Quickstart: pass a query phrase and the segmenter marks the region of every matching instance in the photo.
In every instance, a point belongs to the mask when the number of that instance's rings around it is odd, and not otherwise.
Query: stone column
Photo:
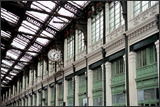
[[[68,89],[68,81],[66,80],[64,80],[64,98],[63,98],[66,105],[68,105],[67,102]]]
[[[9,88],[9,99],[11,96],[11,88]]]
[[[37,90],[37,101],[35,102],[37,102],[36,106],[39,106],[39,92]]]
[[[87,22],[87,47],[86,47],[88,50],[88,54],[90,51],[89,47],[91,44],[91,18],[89,18]]]
[[[51,102],[50,104],[51,98],[51,87],[48,86],[48,106],[51,106]]]
[[[59,88],[57,83],[56,86],[56,99],[55,97],[56,102],[56,106],[58,106],[58,97],[59,89],[58,91]]]
[[[75,76],[75,106],[79,106],[79,100],[78,96],[79,88],[79,76]]]
[[[13,85],[13,97],[15,94],[15,85]]]
[[[45,90],[42,90],[42,99],[45,98]],[[42,106],[44,106],[44,102],[46,101],[42,100]]]
[[[158,73],[158,87],[159,85],[159,41],[158,39],[155,43],[156,47],[157,57],[157,61]]]
[[[106,106],[112,106],[112,100],[111,89],[110,84],[111,86],[111,63],[110,62],[106,62],[105,64],[106,70]]]
[[[92,76],[93,78],[93,71],[92,70],[88,70],[88,98],[89,102],[88,100],[89,105],[87,106],[93,106],[93,101],[92,92],[93,82],[92,78],[93,80]]]
[[[34,106],[35,102],[34,103],[35,96],[36,95],[32,94],[32,106]]]
[[[132,51],[133,52],[129,52],[129,95],[130,99],[129,97],[130,101],[130,106],[137,106],[137,94],[136,83],[135,78],[136,80],[136,53]]]
[[[103,74],[104,74],[103,68],[103,64],[101,65],[102,73],[102,94],[103,92],[102,97],[102,102],[103,104],[102,105],[104,106],[104,78]]]
[[[67,63],[65,63],[65,62],[67,59],[67,39],[64,40],[64,65],[65,67]]]

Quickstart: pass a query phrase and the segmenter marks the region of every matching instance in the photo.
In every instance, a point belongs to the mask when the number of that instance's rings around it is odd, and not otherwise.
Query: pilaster
[[[55,98],[56,102],[56,106],[58,106],[58,97],[59,89],[58,91],[59,88],[57,83],[56,86],[56,100]]]
[[[64,100],[63,100],[65,103],[65,105],[68,105],[67,102],[68,89],[68,81],[66,80],[64,80],[64,97],[63,95],[64,99],[63,97]]]
[[[93,71],[92,70],[88,70],[88,96],[89,100],[88,98],[89,102],[88,100],[89,105],[87,106],[93,106],[93,100],[92,93],[93,81],[92,76],[93,78]]]
[[[159,85],[159,41],[158,39],[155,43],[156,47],[157,57],[157,61],[158,73],[158,87]]]
[[[111,63],[110,62],[106,62],[105,64],[106,70],[106,106],[112,106],[112,102],[111,89],[110,84],[111,86]]]
[[[51,87],[48,86],[48,106],[51,106],[51,102],[50,104],[51,100]]]
[[[137,91],[136,86],[136,80],[135,82],[136,76],[136,53],[132,51],[133,52],[129,52],[129,95],[130,99],[129,97],[130,101],[130,106],[137,106],[137,93],[136,95]]]
[[[75,106],[79,106],[79,100],[78,96],[79,88],[79,76],[75,76]]]

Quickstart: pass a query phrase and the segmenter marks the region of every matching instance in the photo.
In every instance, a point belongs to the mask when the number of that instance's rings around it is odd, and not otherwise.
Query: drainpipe
[[[126,61],[126,85],[127,99],[127,106],[131,105],[129,103],[129,79],[128,74],[129,76],[128,67],[128,36],[125,34],[127,33],[124,34],[125,38],[125,47]],[[122,5],[123,13],[122,12],[123,16],[123,17],[125,21],[125,33],[128,29],[128,24],[127,19],[128,21],[127,14],[127,1],[120,1],[121,5]]]
[[[73,83],[74,87],[73,92],[73,106],[75,106],[75,65],[73,65],[73,69],[74,79]],[[76,46],[75,43],[75,39],[76,41],[75,37],[76,33],[75,30],[75,25],[74,28],[73,30],[74,32],[74,57],[73,62],[75,62],[75,53],[76,51],[75,46]],[[74,22],[74,26],[75,24]]]
[[[103,71],[104,85],[104,106],[106,106],[106,76],[105,63],[105,54],[106,56],[105,48],[104,50],[102,46],[102,50],[103,62],[102,60],[103,66]],[[106,2],[102,3],[103,15],[103,46],[106,42],[105,37],[105,3]]]
[[[56,106],[56,76],[55,78],[55,84],[54,89],[55,87],[54,99],[54,106]],[[55,63],[55,74],[56,72],[56,61]]]

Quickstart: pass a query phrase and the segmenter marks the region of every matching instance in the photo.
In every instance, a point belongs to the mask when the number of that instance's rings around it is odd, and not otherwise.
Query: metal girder
[[[1,66],[1,68],[5,68],[15,70],[19,71],[23,71],[25,70],[16,69],[11,67],[7,68],[9,67],[5,67]],[[10,73],[6,74],[8,73],[5,74],[8,75]]]
[[[80,19],[86,20],[88,20],[83,17],[68,9],[64,6],[61,5],[63,4],[55,2],[56,4],[64,8],[74,14],[78,17],[80,18],[72,18],[73,19],[77,19],[82,18]],[[65,1],[64,3],[70,3],[66,1]],[[72,6],[74,5],[70,4],[68,5],[72,5]],[[60,15],[60,17],[61,17],[61,16]]]
[[[8,49],[13,49],[18,50],[24,52],[28,52],[37,53],[41,53],[39,52],[31,51],[24,49],[17,48],[10,45],[6,45],[8,46],[4,46]]]
[[[13,59],[6,58],[2,58],[4,59],[14,61],[26,63],[30,63],[32,62],[21,61]]]
[[[44,37],[39,35],[29,34],[30,33],[21,32],[13,30],[2,28],[1,27],[2,30],[7,31],[14,32],[15,33],[23,35],[22,34],[33,36],[36,37],[38,37],[46,39],[53,39],[49,37]]]

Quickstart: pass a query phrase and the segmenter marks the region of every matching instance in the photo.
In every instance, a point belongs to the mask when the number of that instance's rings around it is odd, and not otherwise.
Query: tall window
[[[47,106],[48,104],[48,90],[46,88],[45,93],[45,100],[44,105]]]
[[[124,20],[122,14],[122,7],[120,1],[114,1],[110,3],[109,6],[109,31],[111,32],[115,29],[116,29],[120,26],[124,24]]]
[[[58,92],[59,90],[58,101],[58,105],[61,106],[63,105],[63,84],[61,82],[59,85],[59,89]]]
[[[42,92],[39,92],[39,106],[43,106],[41,105],[41,101],[42,99],[41,100],[42,94]]]
[[[125,94],[121,93],[123,94],[120,94],[112,95],[112,106],[120,104],[118,105],[123,106],[125,105]]]
[[[31,95],[30,97],[30,106],[32,106],[32,101],[33,97]]]
[[[144,11],[148,8],[152,6],[157,2],[159,1],[133,1],[133,9],[134,7],[133,11],[134,9],[133,13],[134,17],[136,16],[140,13]]]
[[[103,100],[102,86],[102,71],[101,66],[93,70],[93,91],[92,89],[93,97],[93,106],[102,106],[103,105],[103,101],[102,98]]]
[[[95,15],[92,19],[92,27],[91,28],[92,32],[91,43],[94,43],[103,37],[103,9],[102,11],[97,13],[97,15]]]
[[[53,87],[51,87],[51,106],[54,106],[54,102],[55,92],[55,88]]]
[[[97,82],[102,80],[102,71],[101,67],[94,69],[93,72],[93,83]]]
[[[138,68],[148,65],[152,64],[156,62],[157,62],[157,60],[156,49],[154,45],[148,48],[145,48],[137,52],[137,68]]]
[[[37,95],[35,93],[34,97],[35,95],[34,100],[34,106],[36,106],[37,100]]]
[[[40,63],[39,76],[42,76],[43,68],[43,60],[41,60]]]
[[[78,34],[78,52],[80,52],[84,50],[86,48],[84,42],[84,36],[83,31],[82,33],[79,29]]]
[[[67,40],[67,59],[68,59],[72,57],[73,57],[74,53],[74,36],[72,34]]]
[[[124,63],[123,58],[119,58],[121,59],[118,59],[112,62],[111,66],[112,72],[112,76],[119,75],[117,74],[124,73]]]
[[[84,106],[83,101],[84,98],[86,98],[86,94],[84,94],[86,91],[86,83],[85,74],[81,74],[80,76],[79,74],[79,106]]]
[[[138,90],[137,93],[138,105],[141,106],[159,106],[159,88],[148,88],[150,89],[146,89]]]
[[[73,82],[71,78],[69,81],[68,79],[68,94],[67,98],[68,106],[73,106]]]

